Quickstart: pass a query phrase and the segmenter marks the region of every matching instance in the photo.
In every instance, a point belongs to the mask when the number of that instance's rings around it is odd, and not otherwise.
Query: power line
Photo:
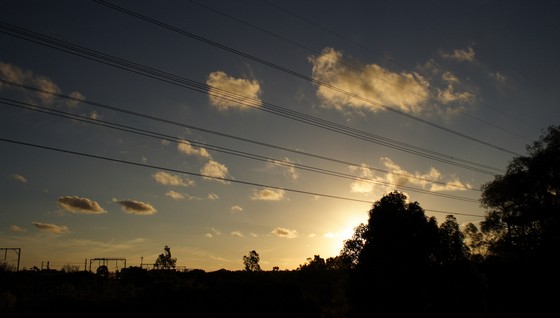
[[[156,79],[167,83],[186,88],[202,93],[239,103],[243,105],[275,114],[287,118],[306,123],[321,128],[353,137],[426,158],[487,174],[494,175],[498,172],[503,172],[503,170],[493,167],[437,152],[390,139],[308,115],[290,110],[282,107],[220,89],[192,80],[106,54],[21,28],[0,22],[0,32],[19,38],[43,45],[68,53],[134,73]],[[257,104],[265,106],[257,108]],[[493,172],[484,169],[495,170]]]
[[[183,170],[175,169],[159,166],[119,159],[82,152],[54,147],[31,143],[11,139],[1,138],[0,136],[0,141],[29,147],[58,152],[101,160],[153,169],[161,170],[189,175],[209,179],[246,185],[278,190],[328,198],[372,204],[367,200],[358,199],[340,196],[314,192],[310,191],[267,185],[261,183],[214,176]],[[462,214],[471,216],[480,217],[480,215],[472,214]],[[445,212],[448,214],[454,214],[451,212]],[[442,213],[444,211],[438,211]]]
[[[279,39],[290,44],[308,51],[314,54],[320,55],[321,52],[277,34],[258,26],[219,10],[215,8],[193,0],[189,1],[196,5],[235,21],[248,26],[275,38]],[[397,87],[417,96],[427,98],[441,106],[445,106],[445,105],[428,94],[424,95],[416,92],[403,86],[371,73],[371,76]],[[460,110],[457,110],[458,113],[476,120],[485,124],[513,135],[530,141],[530,139],[504,128],[478,117]],[[358,68],[344,61],[340,61],[341,64],[352,69],[359,71]],[[411,71],[413,71],[402,64],[397,64]],[[391,59],[384,57],[384,58],[388,59],[394,63],[399,63]],[[314,25],[312,22],[305,20],[305,21]],[[341,35],[335,34],[340,37],[343,37]],[[267,2],[270,5],[274,6],[274,5]],[[469,93],[475,94],[473,93],[469,91]],[[297,17],[303,19],[305,18]]]
[[[169,30],[196,40],[235,54],[286,73],[305,80],[317,85],[328,88],[334,91],[384,109],[405,117],[458,136],[487,146],[519,157],[521,154],[515,152],[454,130],[419,117],[394,108],[352,92],[345,90],[333,85],[313,78],[287,68],[238,50],[220,43],[173,26],[119,6],[108,3],[102,0],[93,0],[98,3],[142,20]]]
[[[329,34],[333,35],[371,53],[405,69],[412,70],[413,68],[392,58],[378,52],[365,45],[354,40],[342,34],[332,30],[320,24],[284,8],[267,0],[261,0],[261,1],[274,8],[298,19],[306,23],[314,26]],[[529,127],[536,128],[529,125],[522,120],[511,115],[477,99],[477,103],[487,107],[497,113],[500,113]],[[529,138],[514,133],[508,130],[495,126],[497,128],[522,138],[529,140]],[[480,119],[466,113],[463,114],[476,119],[493,126],[492,124]],[[473,91],[466,89],[467,92],[476,95]]]
[[[45,114],[78,121],[113,129],[127,132],[152,138],[163,139],[171,142],[180,143],[186,141],[195,146],[245,158],[281,165],[288,167],[293,167],[298,169],[336,177],[394,187],[395,189],[406,190],[436,196],[469,202],[478,202],[478,200],[455,195],[446,194],[408,186],[399,185],[387,182],[355,176],[330,170],[307,165],[289,162],[289,163],[282,160],[263,156],[199,142],[191,140],[179,138],[155,132],[148,130],[97,119],[92,119],[84,116],[27,103],[8,99],[0,97],[0,103],[5,105],[42,113]],[[437,184],[470,190],[481,191],[477,189],[471,189],[465,186],[450,185],[443,182],[434,181],[403,174],[395,174],[409,178]],[[392,172],[386,171],[388,173],[393,174]]]

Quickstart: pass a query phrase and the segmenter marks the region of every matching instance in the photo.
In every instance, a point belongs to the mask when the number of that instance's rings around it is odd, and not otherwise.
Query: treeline
[[[556,312],[557,289],[560,278],[556,253],[560,250],[560,129],[553,126],[538,141],[527,147],[527,155],[514,158],[508,166],[505,174],[482,186],[481,204],[488,212],[480,224],[459,225],[452,214],[439,224],[435,218],[426,216],[419,202],[409,202],[405,194],[395,191],[373,203],[367,224],[356,226],[354,236],[345,242],[339,256],[324,259],[319,254],[311,257],[297,269],[288,271],[261,271],[258,253],[254,250],[242,258],[246,270],[206,272],[199,270],[185,272],[169,271],[176,264],[167,245],[157,261],[159,269],[125,268],[114,277],[108,277],[105,271],[64,273],[55,271],[27,272],[0,271],[0,313],[2,317],[29,317],[41,314],[90,317],[104,314],[148,317],[173,315],[191,317],[257,316],[278,317],[395,317],[408,316],[445,317],[544,317]]]

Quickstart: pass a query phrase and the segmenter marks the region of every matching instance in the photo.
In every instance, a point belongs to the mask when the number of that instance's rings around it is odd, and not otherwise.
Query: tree
[[[355,302],[353,316],[373,315],[388,316],[398,316],[421,312],[430,301],[429,297],[431,293],[431,283],[430,267],[434,262],[439,244],[438,229],[436,219],[426,217],[424,211],[417,202],[407,202],[407,197],[403,194],[395,191],[386,195],[374,203],[369,215],[367,229],[363,235],[364,243],[358,259],[356,270],[352,278],[352,297]]]
[[[440,242],[436,258],[440,264],[448,264],[468,260],[470,256],[470,251],[465,242],[465,237],[458,224],[456,218],[452,215],[447,215],[445,220],[439,227],[439,236]]]
[[[326,270],[326,264],[325,259],[320,257],[320,255],[314,255],[314,257],[312,258],[307,258],[307,260],[306,264],[300,265],[298,269],[301,270],[317,271],[321,271]]]
[[[374,267],[378,268],[391,269],[406,267],[413,268],[427,265],[434,260],[434,256],[438,245],[438,229],[436,219],[426,217],[424,211],[417,202],[407,202],[407,197],[403,194],[395,191],[386,195],[378,201],[374,203],[373,207],[369,212],[369,218],[366,232],[364,233],[365,241],[363,248],[359,256],[359,266],[363,268]]]
[[[527,147],[527,155],[515,157],[508,166],[504,175],[497,175],[494,180],[482,185],[481,205],[488,210],[485,219],[481,224],[481,229],[491,243],[489,247],[491,253],[510,260],[531,259],[555,254],[560,245],[560,128],[556,126],[550,126],[545,134],[537,141]]]
[[[171,248],[166,245],[164,248],[164,253],[160,254],[156,260],[154,264],[154,268],[159,269],[164,269],[168,270],[174,268],[175,268],[177,259],[171,257],[171,253],[170,249]]]
[[[344,241],[343,249],[341,250],[340,254],[341,260],[351,268],[355,268],[359,262],[359,256],[366,242],[365,234],[366,234],[368,229],[367,224],[361,223],[356,227],[354,229],[354,233],[351,238]]]
[[[245,271],[253,272],[256,271],[261,271],[260,265],[259,264],[260,258],[258,253],[254,250],[251,250],[248,255],[243,256],[243,262],[245,267]]]

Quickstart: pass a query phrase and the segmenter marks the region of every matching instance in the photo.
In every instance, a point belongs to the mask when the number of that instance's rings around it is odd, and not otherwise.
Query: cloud
[[[70,231],[68,227],[63,225],[59,225],[46,223],[36,222],[32,222],[32,224],[38,228],[40,230],[45,231],[56,234],[62,234],[69,233]]]
[[[444,58],[454,60],[459,62],[463,62],[467,61],[469,62],[473,62],[475,58],[475,52],[473,48],[472,47],[468,47],[465,49],[455,49],[450,53],[444,51],[440,51],[440,55]]]
[[[202,147],[196,148],[192,146],[190,142],[185,140],[182,140],[178,142],[177,147],[180,153],[187,154],[185,155],[195,156],[203,158],[211,158],[211,156],[206,149]]]
[[[19,226],[13,224],[11,225],[10,226],[10,231],[13,232],[26,232],[27,230]]]
[[[213,193],[209,193],[207,197],[210,200],[218,200],[219,198],[219,196],[217,194]]]
[[[296,169],[293,161],[286,157],[282,160],[277,160],[271,159],[267,161],[267,167],[270,168],[278,167],[284,169],[284,175],[288,177],[290,179],[295,182],[299,179],[300,175],[297,169]]]
[[[10,177],[14,180],[21,183],[27,183],[27,178],[21,175],[17,174],[14,174]]]
[[[76,196],[62,196],[57,199],[58,205],[66,211],[79,214],[103,214],[108,212],[105,210],[96,202],[87,198],[83,198]]]
[[[36,87],[41,90],[48,91],[57,94],[61,93],[61,89],[49,77],[34,74],[31,70],[25,70],[13,64],[0,62],[0,77],[8,81],[17,83],[29,86]],[[56,97],[51,94],[37,93],[37,97],[45,104],[51,104]],[[85,99],[81,93],[77,92],[73,92],[69,94],[72,98]],[[69,101],[66,106],[73,107],[77,105],[78,101]],[[12,87],[6,84],[0,84],[0,88]]]
[[[386,182],[402,186],[409,184],[422,187],[422,188],[433,192],[444,191],[463,191],[472,188],[471,184],[460,181],[457,177],[451,177],[446,181],[442,173],[438,170],[432,167],[428,172],[421,172],[417,171],[412,173],[405,170],[388,158],[384,157],[380,159],[384,165],[391,173],[386,175]],[[437,181],[435,183],[430,181]]]
[[[124,212],[129,214],[146,215],[154,215],[157,211],[151,204],[133,200],[118,200],[115,198],[113,198],[113,202],[115,202],[121,205]]]
[[[233,108],[240,109],[249,109],[248,105],[258,107],[262,106],[262,102],[259,96],[261,90],[258,81],[254,80],[250,81],[250,80],[232,77],[221,71],[209,73],[207,83],[210,87],[208,92],[211,105],[212,105],[223,111]]]
[[[192,180],[188,179],[189,178],[184,179],[180,176],[176,175],[173,175],[163,171],[160,171],[153,174],[152,173],[152,177],[157,181],[155,182],[159,183],[163,185],[178,186],[192,186],[196,183]]]
[[[203,167],[200,171],[205,177],[202,178],[209,180],[214,180],[223,183],[229,183],[228,181],[224,180],[217,179],[215,178],[220,178],[222,179],[227,177],[228,173],[228,169],[225,165],[213,160],[209,160]]]
[[[219,230],[213,227],[209,227],[211,228],[207,228],[211,231],[206,233],[205,232],[205,236],[209,238],[211,238],[215,236],[218,236],[222,234]]]
[[[231,211],[234,213],[238,213],[243,211],[243,208],[241,206],[237,205],[231,207]]]
[[[357,174],[358,178],[350,184],[351,192],[360,193],[372,193],[375,189],[384,192],[389,192],[400,186],[416,186],[426,190],[434,192],[445,191],[462,191],[473,188],[470,184],[462,181],[453,176],[446,179],[440,171],[432,167],[428,172],[408,172],[390,159],[383,156],[380,160],[388,172],[381,176],[374,176],[373,172],[364,163],[360,167],[350,166],[349,170],[353,173]]]
[[[264,188],[265,189],[258,190],[254,189],[253,194],[250,198],[252,199],[250,200],[272,201],[279,201],[284,199],[285,194],[285,190],[279,189]]]
[[[366,164],[361,164],[360,167],[353,166],[349,166],[350,172],[357,174],[358,178],[350,184],[351,192],[356,193],[371,193],[374,189],[374,183],[367,180],[373,180],[374,176],[372,170],[368,168]]]
[[[407,72],[395,73],[374,64],[351,66],[343,60],[342,53],[331,48],[325,48],[319,56],[308,58],[312,65],[312,77],[316,80],[334,86],[336,90],[320,85],[317,90],[317,95],[325,107],[332,107],[342,111],[345,107],[356,109],[363,108],[374,112],[382,109],[379,104],[398,108],[407,112],[419,112],[421,105],[429,96],[429,82],[416,72]]]
[[[183,194],[170,190],[172,191],[168,191],[165,195],[170,197],[175,200],[180,200],[185,199],[185,196]]]
[[[230,234],[231,236],[238,237],[246,237],[239,231],[232,231]]]
[[[444,104],[448,104],[453,102],[466,103],[473,102],[475,98],[475,95],[469,92],[464,91],[462,92],[456,92],[456,85],[460,84],[460,80],[456,76],[450,72],[444,72],[442,76],[443,81],[447,83],[447,87],[444,89],[436,88],[435,91],[436,99],[440,102]]]
[[[295,230],[289,230],[291,229],[277,227],[271,231],[271,235],[272,234],[279,237],[285,238],[289,238],[289,239],[297,237],[297,231]]]

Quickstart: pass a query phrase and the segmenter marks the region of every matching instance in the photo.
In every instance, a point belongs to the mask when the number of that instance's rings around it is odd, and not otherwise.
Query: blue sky
[[[314,255],[335,256],[356,225],[366,221],[371,204],[396,188],[440,220],[453,213],[461,224],[481,221],[485,211],[479,206],[480,186],[504,172],[507,164],[560,118],[558,69],[560,27],[554,2],[490,1],[449,2],[445,1],[241,1],[98,1],[15,1],[2,4],[0,32],[0,124],[0,247],[21,247],[21,267],[39,266],[48,261],[53,269],[67,264],[80,265],[92,258],[126,257],[129,267],[153,262],[167,244],[179,266],[209,270],[242,268],[242,256],[255,249],[260,255],[262,269],[293,269]]]

